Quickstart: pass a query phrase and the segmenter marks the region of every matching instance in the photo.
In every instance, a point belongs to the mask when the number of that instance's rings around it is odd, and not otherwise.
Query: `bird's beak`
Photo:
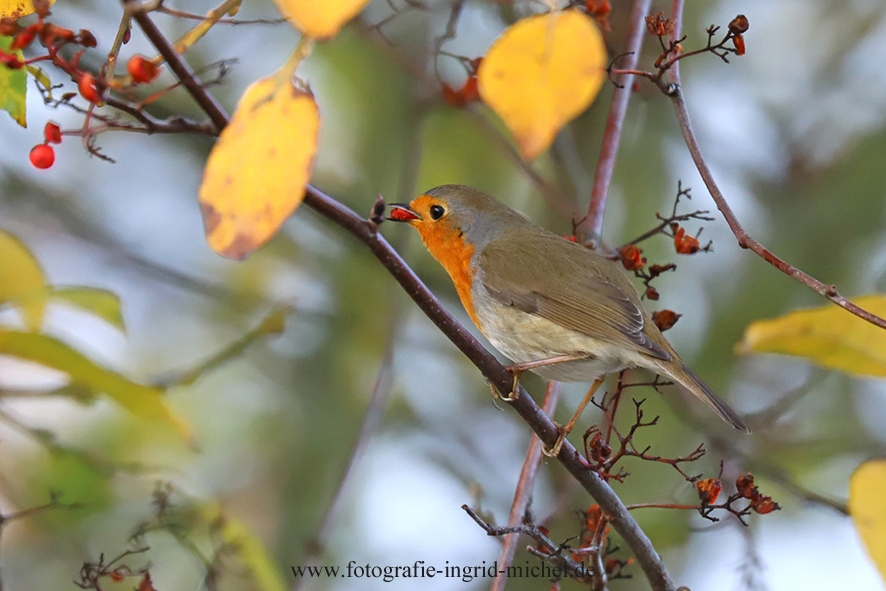
[[[387,219],[391,221],[402,222],[410,222],[416,220],[422,220],[421,216],[409,208],[409,206],[405,204],[390,204],[390,212]]]

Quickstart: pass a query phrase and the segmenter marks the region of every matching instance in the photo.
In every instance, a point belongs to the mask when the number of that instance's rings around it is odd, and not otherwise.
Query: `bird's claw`
[[[510,393],[506,396],[501,394],[501,392],[490,381],[490,388],[494,399],[501,400],[507,402],[512,402],[518,400],[520,396],[520,391],[518,386],[519,374],[515,372]]]
[[[564,427],[556,423],[555,424],[558,430],[558,437],[554,445],[549,448],[543,442],[542,448],[542,452],[545,456],[553,458],[557,457],[559,454],[568,432]]]

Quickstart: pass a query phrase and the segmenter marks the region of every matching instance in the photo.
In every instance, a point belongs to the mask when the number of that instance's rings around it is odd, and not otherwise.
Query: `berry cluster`
[[[157,61],[139,55],[133,56],[127,63],[128,77],[119,80],[110,78],[102,74],[96,75],[80,67],[80,60],[86,49],[97,47],[97,40],[89,30],[82,29],[78,32],[57,25],[45,19],[49,16],[49,3],[38,1],[34,3],[38,20],[23,26],[19,21],[7,18],[0,20],[0,36],[13,37],[8,51],[0,50],[0,66],[15,70],[41,62],[49,62],[67,74],[77,85],[78,92],[89,104],[89,114],[93,107],[104,105],[105,94],[109,88],[124,90],[140,84],[147,84],[156,79],[161,69]],[[44,132],[44,142],[33,147],[28,158],[35,167],[45,169],[53,166],[55,155],[51,144],[60,143],[62,132],[56,123],[47,123]],[[27,59],[20,57],[22,51],[33,48],[36,41],[46,51]],[[70,57],[60,56],[60,50],[67,46],[77,46],[81,48]],[[59,104],[66,104],[77,95],[71,92],[63,97]],[[42,82],[48,94],[50,88],[48,83]],[[124,43],[128,40],[128,36],[123,39]],[[78,133],[85,136],[86,131]],[[41,72],[44,81],[46,75]]]

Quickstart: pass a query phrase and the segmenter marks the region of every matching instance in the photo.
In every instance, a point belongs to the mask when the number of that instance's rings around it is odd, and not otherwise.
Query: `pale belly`
[[[566,382],[590,382],[606,374],[616,372],[628,367],[649,367],[649,362],[640,354],[628,351],[614,351],[612,345],[558,325],[545,319],[502,304],[487,294],[474,290],[475,308],[480,324],[479,329],[495,348],[516,363],[546,359],[563,355],[582,355],[588,358],[578,361],[570,361],[537,368],[532,371],[545,379]]]

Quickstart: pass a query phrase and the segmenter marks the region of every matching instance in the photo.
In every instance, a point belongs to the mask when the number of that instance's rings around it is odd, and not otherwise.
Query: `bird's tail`
[[[697,376],[687,367],[678,361],[676,363],[668,362],[657,364],[662,374],[667,376],[677,382],[710,407],[724,420],[739,430],[750,433],[749,429],[742,419]]]

